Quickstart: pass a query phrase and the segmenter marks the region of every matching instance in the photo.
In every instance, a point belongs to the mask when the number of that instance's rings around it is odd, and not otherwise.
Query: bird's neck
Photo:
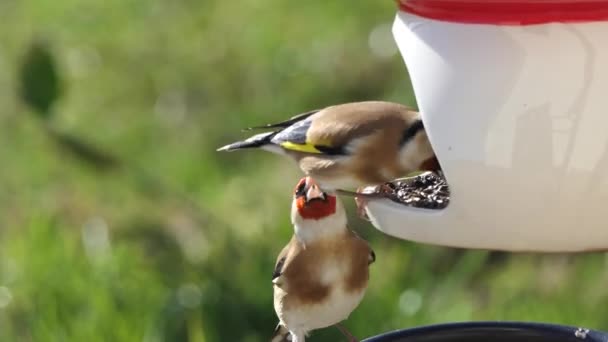
[[[320,219],[304,219],[298,215],[293,219],[295,237],[305,245],[328,239],[336,238],[345,232],[347,228],[347,219],[344,211],[337,211],[336,213]]]

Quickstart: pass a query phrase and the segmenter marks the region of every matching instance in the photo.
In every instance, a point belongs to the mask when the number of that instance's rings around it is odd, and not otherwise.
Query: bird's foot
[[[357,196],[355,198],[354,197],[357,209],[357,213],[359,217],[367,221],[370,221],[368,214],[367,216],[366,208],[368,201],[368,199],[364,196]],[[363,187],[361,187],[357,189],[357,193],[362,193],[363,189]]]
[[[335,325],[348,340],[350,342],[359,342],[342,324],[338,323]]]
[[[371,193],[367,192],[363,192],[364,187],[359,187],[356,193],[362,195],[358,196],[355,196],[355,200],[357,208],[357,212],[359,217],[365,220],[370,221],[368,214],[367,216],[366,207],[368,202],[370,198],[385,198],[386,194],[391,192],[392,190],[388,184],[382,184],[377,187],[375,191]]]

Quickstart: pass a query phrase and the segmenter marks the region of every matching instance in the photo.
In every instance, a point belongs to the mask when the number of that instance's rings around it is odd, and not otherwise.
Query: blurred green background
[[[266,152],[216,153],[215,148],[245,136],[239,129],[280,119],[330,104],[371,99],[390,100],[416,106],[406,70],[389,31],[397,9],[394,1],[196,1],[186,0],[26,1],[4,0],[0,4],[0,341],[266,341],[276,324],[270,279],[275,258],[292,233],[289,216],[291,190],[301,175],[294,165]],[[417,244],[388,237],[355,216],[352,200],[346,201],[353,228],[370,240],[377,255],[367,296],[345,324],[360,339],[389,330],[450,321],[481,320],[517,320],[542,321],[608,329],[608,260],[605,253],[578,255],[514,255],[453,249]],[[343,339],[335,328],[314,332],[311,341],[334,341]]]

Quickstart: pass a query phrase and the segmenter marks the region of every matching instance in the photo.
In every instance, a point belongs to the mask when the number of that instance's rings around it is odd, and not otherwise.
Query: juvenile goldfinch
[[[274,306],[279,322],[272,337],[271,342],[286,341],[290,334],[292,342],[303,342],[310,331],[335,325],[352,341],[357,341],[341,324],[361,302],[367,288],[369,276],[369,265],[375,261],[375,253],[366,242],[347,227],[347,218],[343,205],[334,194],[325,192],[309,177],[301,179],[296,186],[292,204],[291,219],[294,229],[294,235],[278,256],[272,278],[274,293]]]
[[[296,162],[305,175],[313,177],[323,189],[360,189],[365,186],[379,185],[418,170],[433,171],[440,166],[436,163],[434,152],[428,139],[419,113],[401,104],[379,101],[367,101],[335,105],[301,114],[282,122],[252,128],[266,128],[272,131],[255,135],[247,139],[221,147],[217,151],[231,151],[250,148],[257,148],[287,156]]]

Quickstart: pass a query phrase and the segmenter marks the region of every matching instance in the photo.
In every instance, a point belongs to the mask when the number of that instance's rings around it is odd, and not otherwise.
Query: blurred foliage
[[[216,153],[215,148],[245,135],[239,129],[280,119],[326,105],[354,100],[383,99],[415,105],[407,73],[389,32],[396,11],[395,2],[312,1],[293,3],[281,1],[174,1],[112,0],[102,1],[0,1],[0,131],[0,341],[266,341],[276,324],[269,281],[276,255],[292,234],[289,222],[290,192],[300,175],[293,165],[265,152]],[[359,338],[389,330],[449,321],[478,320],[519,320],[544,321],[608,329],[608,264],[605,253],[567,256],[493,253],[428,246],[389,238],[355,217],[352,200],[347,202],[353,228],[372,243],[377,255],[367,296],[345,324]],[[333,341],[342,339],[335,328],[314,332],[312,341]],[[99,173],[114,162],[127,167]],[[45,37],[45,50],[35,47],[41,35]],[[26,113],[33,112],[50,119],[41,121]]]
[[[51,115],[51,107],[58,98],[60,94],[60,83],[56,63],[46,43],[41,40],[34,41],[24,58],[20,73],[20,95],[22,99],[27,105],[31,106],[35,113],[43,117],[47,117]]]

